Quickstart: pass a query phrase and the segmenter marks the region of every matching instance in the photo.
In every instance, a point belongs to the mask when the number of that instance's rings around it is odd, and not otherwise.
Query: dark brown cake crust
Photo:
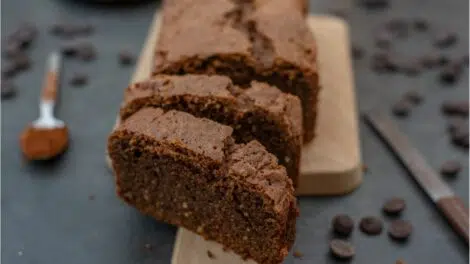
[[[155,54],[154,75],[161,74],[216,74],[229,76],[236,85],[248,87],[253,79],[276,86],[282,91],[296,95],[301,99],[303,111],[304,142],[310,141],[314,136],[314,132],[319,85],[317,72],[315,40],[305,21],[302,1],[274,0],[171,0],[164,3],[163,20]]]
[[[121,110],[121,119],[123,120],[144,107],[157,107],[166,110],[175,110],[187,112],[197,117],[205,117],[225,125],[231,126],[234,130],[233,136],[237,143],[247,143],[253,140],[258,140],[271,153],[277,156],[281,165],[284,165],[295,186],[298,178],[302,141],[302,116],[300,102],[296,96],[284,93],[276,88],[263,83],[253,82],[249,88],[241,89],[233,84],[229,78],[224,76],[190,75],[182,76],[158,76],[152,79],[131,85],[125,92],[124,106]]]
[[[245,258],[252,258],[259,263],[276,264],[281,263],[295,240],[295,223],[298,211],[291,181],[287,176],[285,168],[277,164],[276,158],[267,152],[261,144],[256,141],[245,144],[233,144],[232,128],[217,123],[207,119],[198,118],[186,113],[175,111],[164,112],[162,109],[144,108],[128,118],[109,138],[108,149],[116,175],[117,193],[121,198],[141,211],[167,223],[184,227],[209,239],[217,241]]]

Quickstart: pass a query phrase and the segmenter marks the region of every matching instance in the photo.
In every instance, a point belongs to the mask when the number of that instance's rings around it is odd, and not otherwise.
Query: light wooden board
[[[348,25],[341,20],[327,16],[308,16],[308,22],[316,38],[319,52],[318,59],[322,89],[320,93],[319,104],[319,113],[317,122],[316,139],[302,148],[301,173],[296,195],[335,195],[346,194],[359,186],[362,180],[362,174],[358,131],[357,114],[350,54]],[[222,246],[214,242],[206,241],[201,237],[185,229],[179,228],[175,243],[172,264],[201,264],[205,263],[224,264],[255,263],[251,261],[243,261],[235,253],[223,251]],[[160,18],[157,12],[144,46],[131,82],[143,80],[150,76],[152,65],[153,52],[157,39],[160,26]],[[207,253],[208,249],[218,258],[210,260]],[[117,118],[116,126],[120,123]],[[110,165],[109,157],[107,157],[108,164]]]
[[[347,193],[358,187],[362,180],[362,175],[357,122],[357,114],[350,54],[348,26],[341,20],[333,17],[325,16],[309,16],[308,22],[314,32],[319,50],[318,59],[322,89],[319,95],[319,110],[315,140],[302,148],[301,173],[296,195],[338,195]],[[160,27],[160,16],[156,13],[133,76],[131,83],[137,81],[144,80],[150,76],[152,66],[153,52]],[[120,122],[117,118],[116,125]],[[107,159],[109,165],[111,160]]]

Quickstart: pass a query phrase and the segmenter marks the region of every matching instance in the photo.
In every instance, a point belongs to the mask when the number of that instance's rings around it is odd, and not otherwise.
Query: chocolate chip
[[[400,99],[402,100],[397,101],[392,107],[392,112],[395,116],[400,117],[404,117],[408,116],[411,110],[411,103],[406,100]]]
[[[444,114],[451,115],[468,116],[469,112],[469,101],[467,100],[461,100],[451,101],[447,100],[442,103],[441,108]]]
[[[382,208],[383,212],[384,212],[389,215],[397,215],[399,214],[405,209],[406,205],[404,199],[395,197],[390,199],[385,202]]]
[[[338,215],[337,215],[333,218],[332,223],[333,231],[337,234],[344,236],[349,236],[353,230],[354,226],[354,222],[351,217],[345,214],[340,214]]]
[[[352,45],[352,53],[353,59],[357,60],[361,59],[364,55],[364,49],[361,47],[356,45]]]
[[[424,31],[428,30],[429,26],[429,22],[425,19],[421,18],[417,18],[413,21],[413,25],[414,27],[417,31]]]
[[[6,80],[2,80],[1,83],[1,99],[9,99],[15,97],[17,93],[17,89],[15,85],[11,82]]]
[[[215,255],[209,250],[207,250],[207,254],[210,259],[215,259]]]
[[[88,80],[88,76],[82,73],[75,73],[70,80],[69,84],[70,83],[73,86],[82,86],[86,84],[87,84]]]
[[[389,1],[387,0],[361,0],[359,1],[362,6],[368,9],[381,9],[385,8],[389,6]]]
[[[335,257],[339,259],[351,259],[355,254],[355,250],[353,246],[350,242],[343,240],[338,239],[334,239],[330,241],[329,246],[331,254]]]
[[[446,31],[439,31],[434,38],[434,45],[437,47],[442,48],[446,48],[456,44],[457,40],[458,39],[456,34],[454,32]]]
[[[135,59],[131,52],[130,52],[126,50],[123,50],[119,52],[119,61],[121,65],[130,65],[130,64],[134,63]]]
[[[383,228],[383,224],[381,220],[379,218],[372,216],[368,216],[370,217],[365,217],[361,219],[360,224],[360,230],[366,234],[371,235],[377,235],[381,233]]]
[[[63,55],[69,57],[73,57],[76,55],[77,55],[79,47],[78,47],[77,43],[66,43],[61,46],[61,51]]]
[[[408,239],[408,238],[411,234],[413,229],[411,223],[405,220],[394,220],[391,224],[388,230],[388,235],[393,239],[402,241]]]
[[[461,162],[459,162],[455,160],[448,160],[441,165],[440,169],[440,173],[445,176],[453,176],[457,175],[460,171],[462,167],[460,163]]]
[[[410,90],[403,95],[403,99],[404,99],[415,105],[420,104],[423,100],[423,95],[417,91],[415,90]]]

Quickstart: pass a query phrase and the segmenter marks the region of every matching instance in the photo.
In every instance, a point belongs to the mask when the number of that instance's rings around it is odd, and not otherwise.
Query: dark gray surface
[[[41,33],[31,53],[34,64],[33,70],[18,77],[15,81],[20,88],[17,99],[2,102],[2,190],[1,202],[2,208],[2,263],[35,264],[65,263],[70,264],[97,263],[105,264],[144,263],[169,263],[176,229],[143,216],[117,199],[114,192],[113,179],[106,167],[103,154],[107,135],[113,124],[123,90],[132,72],[132,67],[123,68],[118,65],[116,55],[121,48],[127,47],[137,54],[142,44],[156,4],[152,3],[129,9],[89,8],[61,1],[43,0],[2,0],[2,36],[11,31],[22,21],[36,22]],[[347,212],[357,220],[364,215],[380,215],[380,208],[384,200],[392,196],[403,196],[409,205],[402,218],[412,221],[415,231],[410,241],[404,245],[391,242],[385,233],[377,237],[366,237],[356,229],[351,239],[356,247],[357,254],[353,263],[393,263],[401,257],[408,263],[468,263],[468,251],[429,201],[368,127],[360,122],[363,159],[370,169],[364,176],[364,184],[350,196],[331,198],[300,198],[301,215],[298,221],[298,234],[295,248],[305,254],[302,259],[287,258],[286,263],[334,263],[327,254],[330,220],[336,213]],[[91,37],[99,52],[99,59],[89,64],[66,60],[58,116],[68,123],[72,140],[69,151],[56,162],[45,164],[29,164],[23,161],[18,148],[18,135],[27,122],[36,118],[38,95],[47,54],[61,43],[58,39],[50,38],[46,32],[49,25],[60,20],[74,20],[85,19],[97,25],[97,33]],[[425,102],[413,110],[411,118],[399,122],[400,127],[408,134],[434,167],[451,158],[460,159],[465,165],[459,177],[447,182],[468,205],[468,154],[451,146],[445,130],[445,120],[440,113],[439,106],[443,99],[468,98],[468,74],[453,88],[444,88],[436,83],[436,71],[428,72],[414,79],[398,75],[375,76],[368,68],[367,59],[354,64],[360,110],[364,110],[377,105],[388,107],[405,91],[413,87],[426,94]],[[436,24],[451,28],[461,34],[459,45],[447,52],[453,55],[460,55],[468,50],[468,0],[416,0],[412,1],[394,1],[392,9],[384,12],[371,13],[355,7],[350,10],[353,42],[369,48],[373,46],[371,32],[375,24],[392,17],[412,17],[417,14],[430,19]],[[432,48],[423,35],[397,45],[401,53],[415,55]],[[90,84],[82,88],[74,88],[67,84],[67,80],[75,70],[90,74]],[[346,1],[325,1],[312,1],[316,14],[343,5]],[[153,246],[151,250],[144,249],[147,243]],[[95,200],[89,200],[89,195],[95,195]]]

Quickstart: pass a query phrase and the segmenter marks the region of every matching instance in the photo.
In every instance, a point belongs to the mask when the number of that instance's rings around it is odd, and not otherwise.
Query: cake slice
[[[116,178],[117,192],[122,199],[142,212],[162,221],[188,229],[208,239],[216,241],[245,258],[251,258],[260,263],[281,263],[295,240],[295,224],[298,211],[291,181],[288,177],[284,167],[277,164],[276,158],[267,152],[263,146],[255,140],[245,144],[235,144],[232,135],[232,128],[207,119],[195,117],[187,113],[172,110],[167,111],[157,108],[144,108],[131,116],[118,127],[109,137],[108,148]]]
[[[253,80],[267,83],[278,88],[284,92],[298,96],[302,102],[304,142],[309,142],[314,136],[318,93],[320,89],[317,65],[317,50],[314,37],[305,20],[306,1],[300,0],[167,0],[163,6],[163,18],[155,53],[153,75],[163,74],[178,75],[192,74],[225,75],[231,78],[233,83],[247,89]]]
[[[124,106],[121,110],[121,119],[124,120],[134,113],[143,108],[151,106],[169,110],[177,110],[186,112],[198,117],[204,117],[229,126],[234,129],[233,136],[237,143],[247,143],[253,140],[258,140],[271,153],[277,156],[280,164],[286,167],[288,174],[293,181],[295,187],[298,179],[302,141],[302,116],[300,102],[296,96],[284,93],[278,89],[264,83],[252,82],[249,88],[243,89],[232,84],[231,80],[226,76],[188,75],[181,76],[161,76],[131,85],[125,92]]]

